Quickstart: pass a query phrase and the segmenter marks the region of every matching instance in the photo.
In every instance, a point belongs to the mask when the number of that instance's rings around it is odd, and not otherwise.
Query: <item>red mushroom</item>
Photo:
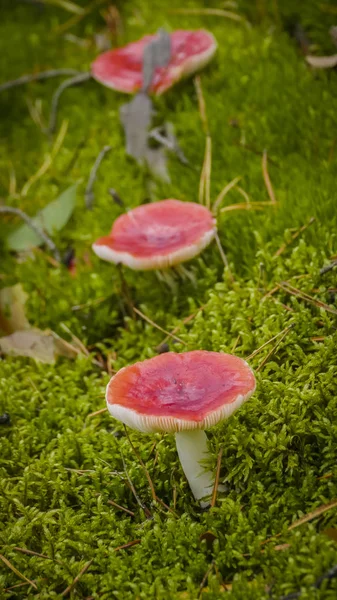
[[[196,203],[184,202],[174,199],[168,199],[157,202],[140,206],[118,217],[114,223],[110,234],[97,240],[92,247],[94,251],[100,258],[117,264],[122,263],[136,270],[160,269],[169,267],[190,259],[197,255],[209,244],[216,234],[216,224],[211,212],[205,207]]]
[[[159,96],[183,77],[191,75],[206,65],[211,59],[215,53],[217,46],[216,40],[212,34],[204,30],[191,31],[177,30],[170,35],[171,41],[171,57],[168,66],[157,68],[149,91]],[[148,35],[135,42],[131,43],[124,47],[108,51],[100,55],[92,64],[91,69],[92,75],[96,80],[110,88],[123,92],[132,94],[140,90],[143,82],[143,55],[145,47],[157,37],[154,35]]]
[[[109,382],[106,392],[106,398],[108,409],[112,416],[134,429],[144,432],[164,432],[175,433],[178,454],[184,471],[195,498],[199,500],[210,495],[214,480],[211,472],[202,470],[200,462],[208,456],[207,439],[204,430],[227,418],[249,398],[254,391],[256,383],[253,372],[244,360],[233,355],[204,351],[193,351],[180,354],[166,353],[121,369]]]

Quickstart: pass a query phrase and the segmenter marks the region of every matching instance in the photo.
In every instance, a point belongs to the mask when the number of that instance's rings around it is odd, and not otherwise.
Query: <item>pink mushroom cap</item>
[[[171,40],[171,58],[167,67],[157,68],[151,87],[150,92],[160,95],[182,78],[190,75],[202,68],[211,60],[216,51],[217,45],[215,38],[210,32],[203,30],[192,31],[178,30],[170,34]],[[131,94],[141,90],[143,77],[142,73],[143,53],[146,46],[155,39],[157,35],[148,35],[123,47],[108,51],[100,55],[92,64],[91,68],[92,76],[98,81],[108,87],[119,91]]]
[[[199,254],[214,238],[216,231],[216,223],[210,211],[205,207],[196,203],[184,202],[174,199],[168,199],[140,206],[118,217],[114,223],[110,234],[97,240],[92,247],[94,251],[100,258],[117,264],[122,263],[135,270],[142,270],[166,268],[190,259]]]
[[[254,392],[256,384],[254,374],[245,360],[232,355],[206,351],[193,351],[179,354],[170,352],[121,369],[109,382],[106,392],[106,398],[108,409],[112,416],[133,428],[145,432],[177,432],[185,430],[205,429],[230,416]]]

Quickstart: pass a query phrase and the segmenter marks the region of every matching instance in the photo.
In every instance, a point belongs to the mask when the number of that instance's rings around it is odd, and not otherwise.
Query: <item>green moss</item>
[[[187,265],[197,282],[178,280],[174,294],[152,273],[124,272],[133,300],[140,309],[167,330],[180,325],[179,335],[187,345],[169,343],[177,351],[199,348],[236,353],[244,357],[292,324],[291,329],[259,371],[257,393],[235,416],[210,432],[213,469],[222,446],[221,478],[229,488],[213,510],[202,513],[194,502],[178,462],[171,436],[129,434],[150,472],[158,497],[171,507],[176,493],[176,515],[153,503],[147,479],[119,423],[104,414],[89,419],[88,414],[103,407],[107,373],[99,371],[88,358],[70,362],[61,359],[54,367],[9,357],[0,361],[0,411],[11,414],[11,426],[0,426],[0,550],[23,575],[37,581],[38,590],[25,586],[1,594],[2,598],[57,598],[89,560],[94,560],[71,594],[75,598],[196,598],[205,573],[215,561],[202,598],[213,600],[222,597],[220,582],[234,582],[228,597],[234,600],[267,598],[270,585],[275,598],[302,588],[302,599],[336,598],[336,579],[315,590],[310,586],[336,562],[336,545],[323,531],[337,526],[336,509],[288,533],[287,527],[298,518],[337,497],[337,448],[336,315],[281,291],[263,300],[264,294],[284,279],[335,309],[336,273],[319,276],[320,269],[337,250],[336,180],[337,158],[335,147],[337,78],[334,72],[311,73],[284,28],[293,16],[292,2],[239,2],[240,9],[255,23],[252,29],[221,18],[173,15],[162,0],[150,2],[123,2],[123,41],[134,39],[164,24],[167,28],[204,26],[212,30],[220,45],[216,61],[201,75],[213,144],[212,199],[233,177],[242,176],[241,185],[253,201],[269,200],[261,170],[261,151],[268,149],[270,175],[279,204],[276,209],[222,213],[218,229],[235,281],[231,284],[215,245]],[[117,112],[125,97],[92,82],[67,91],[61,101],[58,123],[68,119],[67,135],[49,171],[31,187],[26,198],[8,197],[8,202],[33,214],[74,181],[81,180],[75,215],[55,240],[62,252],[74,245],[78,259],[76,278],[71,277],[65,267],[54,268],[43,253],[19,263],[1,247],[1,285],[21,282],[29,295],[28,315],[33,325],[53,329],[63,335],[62,322],[95,351],[115,353],[114,369],[153,355],[165,336],[144,321],[127,317],[117,269],[91,254],[90,242],[108,230],[119,212],[106,190],[116,188],[128,207],[137,206],[149,196],[149,178],[126,155]],[[0,70],[2,80],[49,68],[65,67],[86,70],[95,55],[95,47],[81,48],[54,32],[69,15],[60,9],[23,4],[10,7],[5,2],[0,30]],[[27,104],[41,105],[44,124],[48,119],[51,99],[57,80],[10,90],[0,95],[1,122],[0,195],[7,197],[11,164],[15,171],[18,192],[38,169],[50,147],[47,137],[30,117]],[[192,169],[170,159],[171,184],[157,184],[155,196],[196,200],[205,144],[193,83],[188,80],[156,102],[159,120],[171,120]],[[299,2],[296,9],[318,48],[329,53],[327,31],[334,17],[309,3]],[[108,143],[114,148],[101,167],[95,187],[96,201],[92,213],[84,210],[84,191],[90,169],[100,149]],[[88,38],[103,25],[97,9],[70,32]],[[122,455],[137,492],[154,517],[147,519],[125,482]],[[274,252],[313,216],[315,222],[277,257]],[[0,587],[6,588],[21,582],[16,575],[1,563]],[[250,361],[257,370],[273,345],[269,345]],[[199,536],[210,529],[217,537],[210,547]],[[277,533],[283,533],[262,552],[260,542]],[[226,205],[244,200],[235,190],[226,197]],[[51,559],[21,554],[14,547],[27,548]],[[115,553],[116,548],[139,538],[142,543]],[[133,517],[108,503],[110,499],[130,509]],[[9,221],[0,221],[0,238],[10,230]],[[204,307],[193,320],[183,326],[182,319]],[[201,7],[205,2],[185,1],[184,7]],[[274,549],[277,543],[290,543],[284,551]],[[171,1],[170,8],[182,6],[178,0]]]

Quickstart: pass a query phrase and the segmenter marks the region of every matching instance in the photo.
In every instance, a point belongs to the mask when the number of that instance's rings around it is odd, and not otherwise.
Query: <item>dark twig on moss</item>
[[[97,173],[101,163],[107,153],[112,149],[111,146],[105,145],[98,155],[91,170],[85,192],[85,200],[86,208],[90,210],[92,208],[94,200],[93,186],[97,177]]]
[[[294,326],[294,324],[291,324],[291,325],[285,328],[280,338],[276,344],[271,349],[266,356],[259,365],[256,370],[256,372],[260,371],[264,366],[269,359],[276,351],[279,346],[283,340],[289,332]]]
[[[200,598],[203,592],[204,587],[209,575],[214,568],[214,560],[213,560],[210,565],[205,574],[200,584],[198,593],[197,598]]]
[[[121,208],[125,210],[125,205],[123,201],[117,192],[114,188],[109,188],[108,192],[116,204]]]
[[[140,542],[141,544],[141,539],[137,539],[122,545],[113,549],[114,552],[116,552],[123,549],[127,549],[131,547],[139,544]]]
[[[280,288],[291,295],[293,295],[320,308],[322,308],[326,311],[331,313],[337,315],[337,311],[325,303],[312,297],[304,292],[294,287],[286,282],[282,282],[278,284]]]
[[[130,515],[133,517],[135,516],[135,513],[127,508],[123,506],[120,505],[114,501],[109,499],[108,501],[107,499],[107,503]]]
[[[15,547],[14,546],[13,550],[29,555],[34,556],[48,560],[50,560],[62,565],[62,562],[43,554],[38,553],[34,551],[25,548]]]
[[[319,589],[324,581],[326,580],[330,580],[336,577],[337,577],[337,565],[335,565],[320,577],[317,580],[311,587],[315,589]],[[302,595],[302,591],[297,591],[284,596],[281,596],[280,600],[295,600],[301,596]]]
[[[60,98],[65,89],[79,84],[89,80],[91,77],[91,72],[86,72],[84,73],[78,73],[74,76],[66,80],[60,84],[53,96],[52,101],[50,118],[49,122],[48,133],[53,133],[56,127],[58,106]]]
[[[223,447],[221,447],[217,458],[217,462],[216,475],[213,490],[211,502],[211,508],[215,507],[216,502],[219,483],[221,465],[221,461],[223,452]]]
[[[39,228],[29,216],[20,209],[12,207],[4,206],[0,206],[0,213],[6,214],[6,213],[10,214],[14,214],[18,216],[39,236],[53,253],[54,257],[59,263],[61,259],[60,254],[56,246],[49,236],[41,229]]]
[[[0,555],[0,560],[8,567],[20,578],[25,581],[35,589],[37,590],[38,589],[34,582],[30,580],[17,569],[12,564],[6,557],[1,554]]]
[[[181,339],[173,334],[169,332],[160,326],[134,306],[132,310],[144,320],[157,329],[176,341],[177,342],[186,345],[186,342],[185,342]]]
[[[320,271],[320,275],[324,275],[326,273],[330,271],[336,267],[337,267],[337,260],[335,260],[330,263],[330,264],[323,267]]]
[[[90,559],[84,566],[78,574],[74,579],[72,583],[61,593],[61,596],[64,597],[68,595],[72,590],[78,582],[79,580],[89,568],[91,565],[94,559]]]
[[[42,72],[33,74],[25,75],[17,79],[6,82],[0,85],[0,92],[4,91],[11,88],[26,84],[32,82],[38,81],[42,81],[51,78],[61,76],[72,76],[77,75],[80,73],[73,69],[56,69],[54,70],[49,70]]]
[[[245,358],[246,361],[250,360],[254,357],[268,345],[286,332],[288,331],[289,327],[288,325],[285,329],[274,336],[264,343],[258,348]]]
[[[130,444],[132,449],[143,469],[151,490],[151,493],[153,501],[156,501],[157,497],[153,483],[147,468],[146,467],[139,453],[133,444],[127,430],[126,426],[124,424],[124,428],[126,436]]]
[[[126,466],[125,460],[123,455],[121,451],[121,454],[124,470],[128,483],[133,494],[136,500],[138,505],[141,507],[145,514],[148,519],[150,518],[151,520],[152,516],[152,515],[148,508],[146,506],[140,499],[138,495],[131,479],[128,473]]]
[[[287,243],[282,244],[280,247],[274,255],[274,257],[276,257],[280,256],[293,241],[303,232],[316,220],[315,217],[311,217],[309,221],[304,225],[297,230],[292,236],[290,241]]]

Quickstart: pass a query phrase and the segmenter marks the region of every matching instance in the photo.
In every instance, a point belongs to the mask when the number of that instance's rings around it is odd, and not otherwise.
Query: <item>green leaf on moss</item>
[[[75,207],[76,199],[76,194],[77,184],[74,184],[65,190],[56,200],[51,202],[32,219],[35,224],[46,232],[51,235],[56,231],[61,230],[69,220]],[[19,251],[23,251],[43,244],[43,239],[34,232],[28,225],[24,224],[8,236],[7,241],[8,247],[12,250]]]

